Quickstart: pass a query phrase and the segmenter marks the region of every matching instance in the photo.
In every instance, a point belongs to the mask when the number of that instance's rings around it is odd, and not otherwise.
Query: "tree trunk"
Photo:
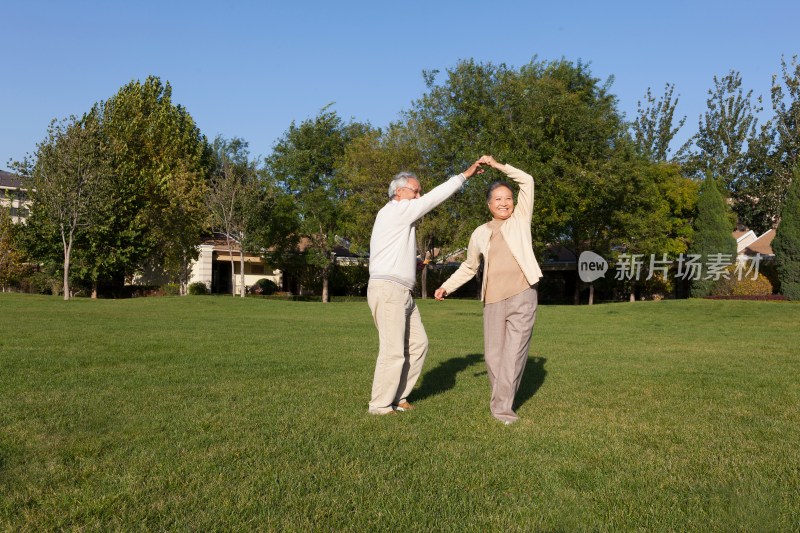
[[[594,295],[594,288],[593,284],[590,283],[589,286],[589,296],[588,305],[593,305]]]
[[[245,276],[244,269],[245,263],[243,249],[240,256],[240,280],[241,284],[240,289],[240,297],[244,298],[246,295]]]
[[[65,301],[70,299],[69,278],[70,261],[71,249],[71,241],[64,249],[64,256],[63,289],[63,298]]]
[[[235,266],[235,262],[233,256],[233,252],[231,243],[230,238],[226,236],[227,240],[228,247],[231,267],[231,281],[232,285],[231,292],[232,296],[236,296],[236,281]]]
[[[69,258],[68,254],[65,254],[64,266],[63,287],[63,297],[64,301],[69,300]]]
[[[180,295],[184,296],[188,294],[188,283],[190,274],[189,270],[190,268],[189,264],[189,260],[186,254],[183,254],[180,268],[179,275]]]
[[[92,283],[92,287],[91,298],[93,299],[97,299],[98,289],[98,285],[97,280],[93,280]]]
[[[323,274],[322,297],[322,303],[329,303],[329,276],[330,268],[331,267],[327,266],[323,268],[322,276]]]
[[[421,299],[427,299],[428,295],[427,294],[427,282],[428,266],[427,264],[423,264],[421,275]]]

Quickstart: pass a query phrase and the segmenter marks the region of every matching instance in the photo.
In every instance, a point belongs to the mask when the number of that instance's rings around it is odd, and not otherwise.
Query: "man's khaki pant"
[[[428,349],[428,339],[410,290],[402,285],[386,280],[371,280],[368,286],[367,299],[379,336],[379,351],[374,376],[369,412],[379,414],[391,411],[392,405],[406,399],[413,388],[421,372]]]
[[[521,381],[527,359],[531,336],[536,314],[538,300],[537,289],[533,287],[503,301],[484,305],[484,334],[485,358],[491,389],[490,409],[493,416],[501,421],[514,422],[519,418],[513,410],[513,402]]]

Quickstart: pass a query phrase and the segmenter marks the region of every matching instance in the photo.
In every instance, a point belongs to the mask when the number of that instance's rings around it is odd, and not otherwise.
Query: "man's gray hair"
[[[404,171],[395,175],[389,186],[388,190],[388,194],[389,198],[393,199],[396,194],[398,189],[405,187],[408,183],[408,179],[417,179],[417,176],[410,172]]]

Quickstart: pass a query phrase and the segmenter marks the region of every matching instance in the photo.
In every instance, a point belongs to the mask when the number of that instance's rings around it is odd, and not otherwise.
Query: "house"
[[[17,176],[11,173],[0,170],[0,206],[9,209],[13,224],[24,221],[29,214],[30,201],[26,192],[22,187],[22,180]]]
[[[189,283],[202,282],[214,293],[222,294],[235,292],[238,294],[241,288],[241,252],[238,243],[231,243],[230,249],[224,235],[216,234],[199,245],[199,257],[192,265]],[[244,257],[244,287],[250,287],[260,280],[265,278],[275,283],[282,292],[300,295],[306,294],[309,288],[303,284],[309,281],[302,271],[303,266],[288,267],[287,272],[267,264],[261,255],[245,252]],[[350,243],[343,239],[337,238],[339,245],[334,248],[334,259],[338,267],[364,267],[365,258],[352,253],[349,249]],[[301,238],[294,253],[299,259],[311,244],[307,238]]]
[[[226,238],[217,235],[199,244],[199,257],[192,265],[189,283],[202,282],[209,288],[212,293],[239,293],[241,286],[241,249],[237,243],[232,243],[230,250]],[[281,287],[283,283],[283,274],[279,269],[274,269],[265,263],[262,256],[244,253],[244,285],[249,288],[259,280],[264,278],[269,279]]]

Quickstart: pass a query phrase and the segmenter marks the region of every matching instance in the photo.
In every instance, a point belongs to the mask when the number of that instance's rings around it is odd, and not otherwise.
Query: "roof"
[[[749,255],[761,254],[763,256],[770,256],[774,255],[771,245],[771,243],[774,238],[776,233],[774,229],[770,229],[759,237],[745,248],[742,253]]]
[[[737,253],[742,253],[747,247],[758,239],[757,235],[751,230],[747,230],[743,231],[734,231],[733,235],[737,242]]]
[[[4,171],[0,170],[0,187],[7,188],[18,188],[22,187],[22,181],[20,177],[14,174]]]

